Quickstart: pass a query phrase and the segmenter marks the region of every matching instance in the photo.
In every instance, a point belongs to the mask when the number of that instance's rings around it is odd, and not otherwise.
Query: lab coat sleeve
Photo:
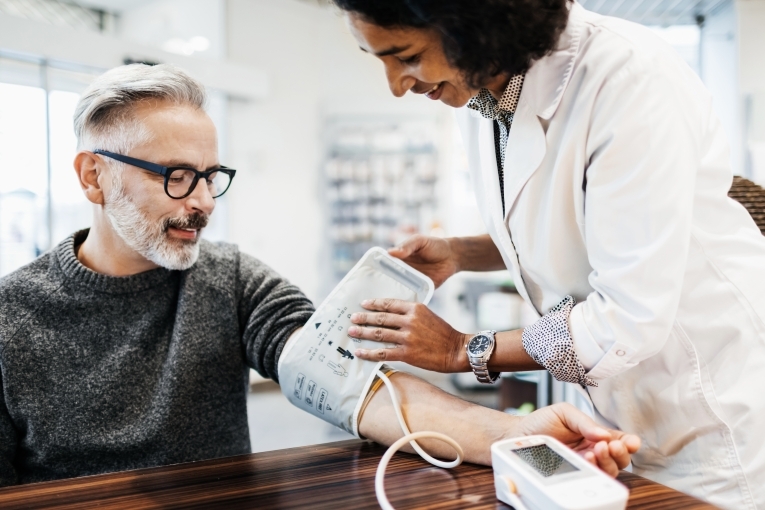
[[[593,105],[588,137],[584,217],[584,232],[591,272],[589,282],[593,290],[585,299],[574,307],[568,319],[575,350],[593,380],[604,379],[626,370],[660,351],[669,337],[679,303],[690,239],[695,178],[700,159],[699,132],[705,119],[700,119],[691,97],[679,86],[667,79],[661,68],[637,62],[620,70],[604,83]]]
[[[305,324],[314,311],[313,304],[299,289],[280,276],[270,268],[252,257],[241,253],[239,266],[238,285],[239,320],[247,361],[259,374],[278,382],[278,360],[285,344],[292,333]]]

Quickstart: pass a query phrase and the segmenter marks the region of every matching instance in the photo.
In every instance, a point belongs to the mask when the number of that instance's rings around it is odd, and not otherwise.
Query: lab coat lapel
[[[512,276],[516,289],[526,302],[531,303],[522,280],[518,258],[511,238],[511,234],[505,225],[502,210],[501,196],[499,186],[499,178],[494,141],[494,120],[482,118],[479,121],[478,150],[480,159],[481,179],[484,189],[484,206],[488,212],[484,217],[493,240],[500,250],[506,265]],[[505,186],[507,187],[508,177],[505,171]]]
[[[540,166],[546,154],[546,135],[540,119],[550,120],[554,114],[568,85],[579,49],[584,27],[583,21],[584,11],[579,4],[575,3],[571,6],[567,28],[561,35],[556,48],[552,53],[535,62],[527,72],[508,138],[505,159],[505,210],[508,216],[521,191],[526,183]]]
[[[523,187],[540,165],[546,153],[546,142],[545,133],[539,119],[527,100],[521,96],[509,134],[505,157],[504,192],[506,217],[509,215]]]
[[[489,216],[493,223],[496,218],[502,218],[503,214],[502,209],[501,196],[499,186],[499,178],[494,141],[494,121],[481,117],[479,124],[479,136],[478,136],[482,175],[482,179]]]
[[[510,131],[506,150],[504,180],[505,216],[506,218],[523,186],[542,162],[546,152],[545,133],[537,117],[527,101],[521,96]],[[479,121],[479,130],[478,139],[483,183],[489,215],[492,221],[503,218],[501,198],[499,187],[499,174],[497,166],[494,137],[494,121],[481,117]],[[498,231],[505,231],[506,227],[502,225],[496,225]]]

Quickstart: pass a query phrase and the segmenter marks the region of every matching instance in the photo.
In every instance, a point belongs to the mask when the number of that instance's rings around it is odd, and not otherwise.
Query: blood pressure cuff
[[[364,311],[360,304],[365,299],[390,298],[425,303],[429,302],[434,290],[433,282],[426,276],[391,256],[382,248],[371,248],[317,309],[300,332],[287,343],[278,362],[279,381],[283,393],[294,405],[359,437],[358,422],[363,404],[382,362],[367,361],[356,358],[353,353],[357,348],[370,349],[380,348],[381,343],[353,338],[347,335],[351,314]]]

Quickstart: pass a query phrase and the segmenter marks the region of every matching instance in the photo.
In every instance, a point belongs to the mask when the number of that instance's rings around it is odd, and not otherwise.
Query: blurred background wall
[[[127,62],[174,63],[202,81],[210,92],[209,112],[219,131],[220,162],[239,170],[233,187],[219,202],[205,237],[239,244],[242,250],[263,260],[300,287],[314,300],[319,302],[370,245],[389,246],[415,232],[437,235],[471,235],[483,230],[475,205],[459,136],[450,109],[423,97],[392,98],[380,62],[359,50],[337,10],[320,0],[0,0],[0,276],[8,274],[90,222],[91,207],[78,188],[71,165],[75,150],[70,118],[80,93],[99,73]],[[732,172],[765,184],[765,0],[581,0],[586,8],[647,25],[681,54],[713,93],[715,108],[730,139]],[[460,275],[438,290],[432,306],[459,330],[521,327],[530,319],[506,272]],[[283,406],[263,423],[258,409],[284,405],[284,399],[267,384],[252,394],[252,429],[282,429],[282,434],[253,436],[255,450],[310,443],[337,436],[328,428]],[[576,400],[571,390],[536,373],[514,375],[515,389],[480,392],[471,386],[472,374],[462,380],[424,374],[442,387],[494,407],[515,409],[525,401],[537,406],[551,401]]]

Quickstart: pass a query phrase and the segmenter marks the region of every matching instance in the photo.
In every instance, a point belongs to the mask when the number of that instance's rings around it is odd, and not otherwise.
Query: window
[[[100,71],[55,68],[42,61],[0,55],[0,188],[0,276],[7,274],[29,262],[76,230],[89,226],[91,219],[91,207],[78,186],[72,166],[76,145],[72,124],[74,109],[80,93]]]
[[[0,275],[4,275],[34,258],[45,245],[47,232],[37,232],[46,209],[47,179],[45,109],[44,90],[38,87],[23,85],[0,83],[0,167],[2,174],[0,181]]]

